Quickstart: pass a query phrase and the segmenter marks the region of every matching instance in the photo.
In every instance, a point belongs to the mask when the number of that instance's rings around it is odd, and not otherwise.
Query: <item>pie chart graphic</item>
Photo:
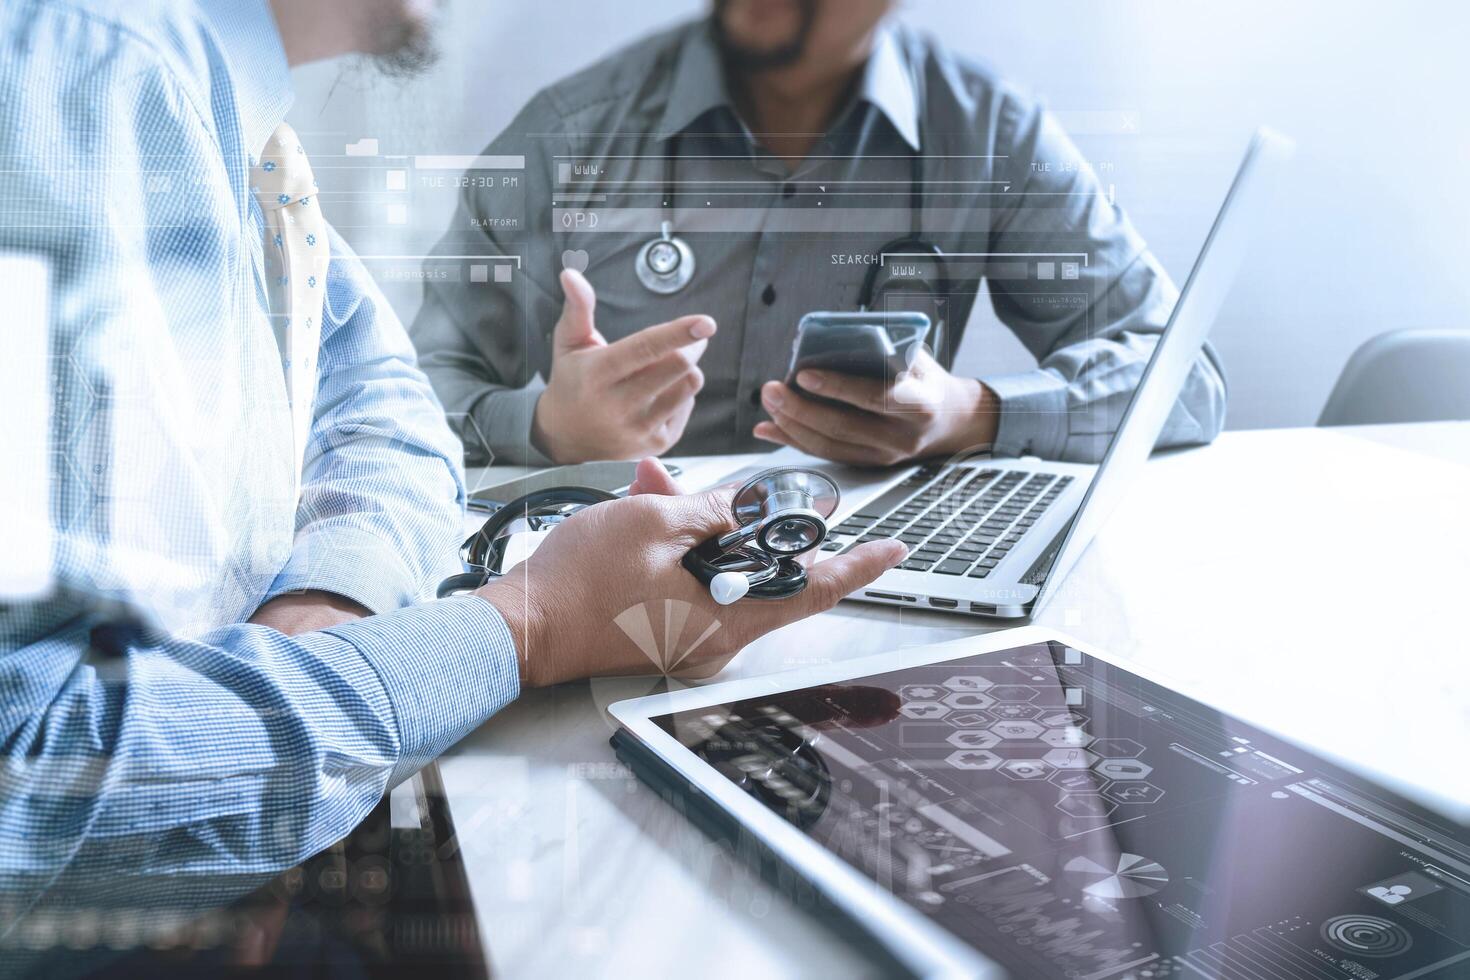
[[[1064,865],[1064,870],[1071,873],[1083,882],[1081,891],[1093,897],[1109,899],[1130,899],[1148,896],[1162,889],[1169,881],[1168,873],[1162,865],[1146,857],[1125,852],[1120,853],[1114,866],[1109,867],[1088,856],[1074,857]]]

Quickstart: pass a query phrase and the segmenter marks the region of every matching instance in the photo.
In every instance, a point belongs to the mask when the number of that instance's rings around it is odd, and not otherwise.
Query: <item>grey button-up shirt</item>
[[[609,342],[686,313],[710,314],[720,325],[700,364],[707,380],[675,454],[738,452],[769,448],[750,434],[760,418],[759,385],[786,376],[798,320],[812,310],[856,310],[865,275],[878,263],[878,307],[923,310],[942,326],[930,338],[940,363],[950,365],[983,280],[997,315],[1039,361],[1034,371],[979,378],[999,395],[1001,410],[995,453],[1095,462],[1104,451],[1178,295],[1173,285],[1070,140],[1041,107],[978,66],[899,26],[883,29],[852,99],[829,132],[794,172],[760,146],[734,111],[707,20],[697,21],[638,43],[540,92],[485,152],[488,157],[525,156],[523,180],[467,173],[458,213],[435,254],[516,256],[500,282],[427,279],[425,302],[413,329],[421,361],[465,442],[468,463],[545,461],[529,440],[535,404],[551,371],[551,333],[563,303],[557,277],[565,262],[582,263],[598,294],[596,325]],[[1210,441],[1223,425],[1226,385],[1212,350],[1201,354],[1161,438],[1161,446]],[[688,287],[668,297],[649,292],[635,275],[635,257],[664,219],[693,249],[698,270]],[[947,255],[944,261],[892,253],[922,251],[899,243],[915,234]]]

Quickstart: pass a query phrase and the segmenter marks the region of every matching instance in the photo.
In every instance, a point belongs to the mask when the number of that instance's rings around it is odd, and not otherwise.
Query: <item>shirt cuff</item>
[[[336,526],[327,522],[307,527],[298,533],[289,559],[270,587],[261,604],[280,595],[316,590],[337,594],[363,606],[374,614],[394,611],[415,602],[423,585],[391,546],[380,537],[359,527]]]
[[[993,454],[998,457],[1018,457],[1030,455],[1053,460],[1062,459],[1068,434],[1068,383],[1049,371],[1038,369],[1031,371],[980,379],[999,398],[1000,414]]]
[[[489,601],[469,595],[432,601],[391,613],[337,626],[323,631],[351,644],[375,670],[391,704],[399,732],[400,756],[389,783],[395,785],[432,760],[519,695],[519,667],[512,634],[502,615]]]
[[[466,455],[473,465],[514,464],[538,466],[553,466],[553,462],[533,445],[531,436],[536,405],[546,385],[538,375],[522,388],[492,390],[477,403],[473,415],[474,425],[465,430]]]

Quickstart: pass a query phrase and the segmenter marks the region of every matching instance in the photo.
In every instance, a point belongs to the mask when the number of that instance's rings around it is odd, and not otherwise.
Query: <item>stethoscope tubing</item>
[[[534,491],[511,500],[489,517],[482,527],[461,545],[461,555],[466,571],[444,578],[435,591],[438,599],[475,590],[500,577],[496,569],[503,558],[507,538],[500,535],[514,520],[530,518],[534,512],[572,505],[588,506],[617,499],[617,495],[597,488],[582,486],[563,486]]]

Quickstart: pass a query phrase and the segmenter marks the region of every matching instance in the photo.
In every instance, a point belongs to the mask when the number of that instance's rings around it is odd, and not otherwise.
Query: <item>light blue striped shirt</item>
[[[220,903],[341,838],[391,786],[518,694],[517,658],[504,619],[478,597],[411,605],[452,558],[465,498],[458,450],[401,325],[346,244],[334,236],[319,360],[320,382],[299,507],[293,493],[292,436],[279,350],[265,311],[260,212],[247,187],[251,161],[290,107],[290,81],[280,38],[264,0],[7,0],[0,12],[0,250],[42,257],[50,265],[56,594],[43,601],[0,606],[0,964],[32,944],[28,925],[82,906],[107,910]],[[304,588],[341,593],[382,615],[295,639],[243,622],[265,599]],[[127,609],[144,628],[99,642],[108,610]]]

